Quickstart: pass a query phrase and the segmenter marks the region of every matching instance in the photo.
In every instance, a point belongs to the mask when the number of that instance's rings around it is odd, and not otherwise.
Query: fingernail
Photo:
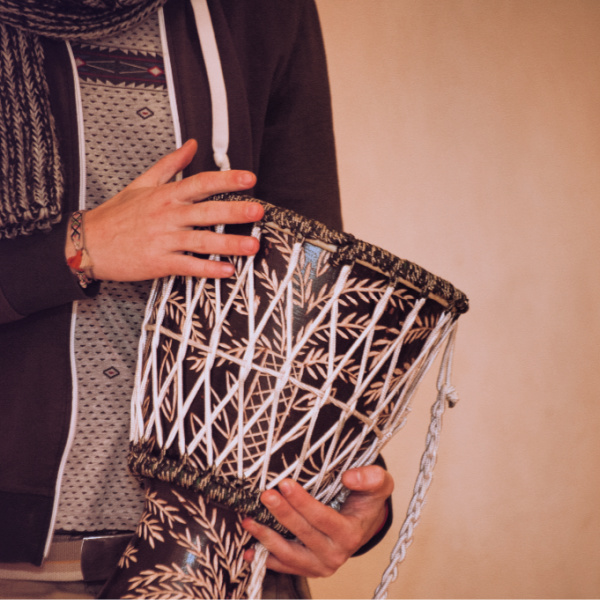
[[[255,203],[251,203],[247,205],[246,214],[249,219],[253,220],[257,220],[263,217],[263,209],[261,205]]]
[[[284,496],[287,496],[291,494],[293,487],[293,486],[292,482],[288,480],[283,480],[279,485],[279,489]]]
[[[257,251],[257,243],[255,238],[246,238],[242,240],[241,245],[243,251],[249,253],[253,253]]]
[[[228,278],[234,275],[235,272],[235,268],[233,264],[224,262],[219,262],[217,267],[212,271],[212,277],[217,278]]]
[[[254,532],[256,529],[256,522],[251,518],[247,517],[242,520],[242,525],[244,529],[250,532]]]
[[[362,473],[357,470],[351,470],[346,473],[346,484],[355,486],[359,486],[362,482]]]
[[[263,493],[261,497],[261,502],[266,506],[270,508],[276,508],[280,503],[279,497],[276,493],[267,491],[268,492]]]
[[[244,172],[240,174],[239,179],[240,184],[245,186],[249,186],[253,185],[254,181],[254,177],[253,174]]]
[[[180,147],[182,148],[185,148],[196,143],[195,140],[196,139],[191,138],[187,140],[186,140],[184,144]]]

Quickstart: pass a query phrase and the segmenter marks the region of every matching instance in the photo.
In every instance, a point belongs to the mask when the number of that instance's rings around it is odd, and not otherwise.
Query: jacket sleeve
[[[324,46],[316,7],[313,0],[246,0],[242,3],[232,0],[210,1],[220,44],[221,57],[227,59],[230,45],[235,50],[230,60],[223,60],[228,94],[230,125],[230,156],[233,168],[250,168],[257,174],[257,184],[253,192],[256,197],[322,222],[331,227],[341,229],[341,215],[329,84]],[[251,148],[251,157],[244,156],[243,148],[247,141]],[[220,28],[221,15],[227,27]],[[244,119],[249,123],[248,133],[244,127]]]
[[[341,229],[342,223],[330,91],[325,52],[318,15],[314,1],[298,2],[295,27],[288,36],[291,42],[287,53],[283,57],[275,72],[272,92],[268,103],[258,168],[257,196],[295,210],[301,214],[318,220],[336,229]]]
[[[64,249],[67,223],[63,222],[56,226],[48,233],[40,233],[0,241],[0,324],[14,321],[42,310],[84,298],[95,291],[95,285],[87,289],[87,293],[81,288],[65,262]]]

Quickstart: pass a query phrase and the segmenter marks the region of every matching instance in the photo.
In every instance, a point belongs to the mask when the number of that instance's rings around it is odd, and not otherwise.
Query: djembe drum
[[[260,493],[291,476],[321,502],[340,505],[345,497],[340,475],[349,468],[372,463],[386,442],[403,425],[413,393],[445,340],[452,337],[457,317],[468,309],[467,298],[451,285],[420,268],[381,249],[264,202],[265,219],[252,226],[228,226],[226,230],[258,236],[261,247],[256,257],[230,258],[236,266],[236,276],[223,280],[172,277],[155,283],[146,311],[132,405],[130,469],[146,481],[146,506],[135,535],[121,559],[116,573],[104,589],[102,597],[185,598],[259,597],[266,551],[258,551],[251,570],[242,555],[253,542],[240,525],[246,515],[289,535],[260,503]],[[422,467],[409,515],[418,516],[434,455],[442,410],[450,393],[447,369],[451,352],[447,349],[442,366],[442,379]],[[396,554],[402,555],[412,533],[412,521],[407,517]],[[223,194],[214,199],[234,201],[248,198]],[[392,559],[391,571],[401,556]]]

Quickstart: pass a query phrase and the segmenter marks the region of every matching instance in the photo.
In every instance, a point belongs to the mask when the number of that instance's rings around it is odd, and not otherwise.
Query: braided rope
[[[390,584],[398,577],[398,565],[405,559],[408,548],[412,542],[415,527],[418,523],[428,490],[432,481],[433,471],[436,463],[442,425],[442,418],[447,404],[450,408],[455,405],[458,399],[454,388],[451,384],[451,369],[456,333],[456,322],[452,327],[447,343],[439,373],[437,386],[438,390],[438,396],[431,410],[431,418],[426,440],[426,447],[421,459],[419,472],[415,484],[406,517],[400,530],[398,539],[392,551],[390,563],[384,572],[381,581],[374,594],[374,598],[387,598],[387,592]]]

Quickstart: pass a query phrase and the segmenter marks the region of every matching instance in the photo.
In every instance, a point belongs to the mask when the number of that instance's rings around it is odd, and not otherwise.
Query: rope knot
[[[453,408],[458,403],[460,399],[456,390],[453,385],[445,385],[442,392],[449,408]]]

